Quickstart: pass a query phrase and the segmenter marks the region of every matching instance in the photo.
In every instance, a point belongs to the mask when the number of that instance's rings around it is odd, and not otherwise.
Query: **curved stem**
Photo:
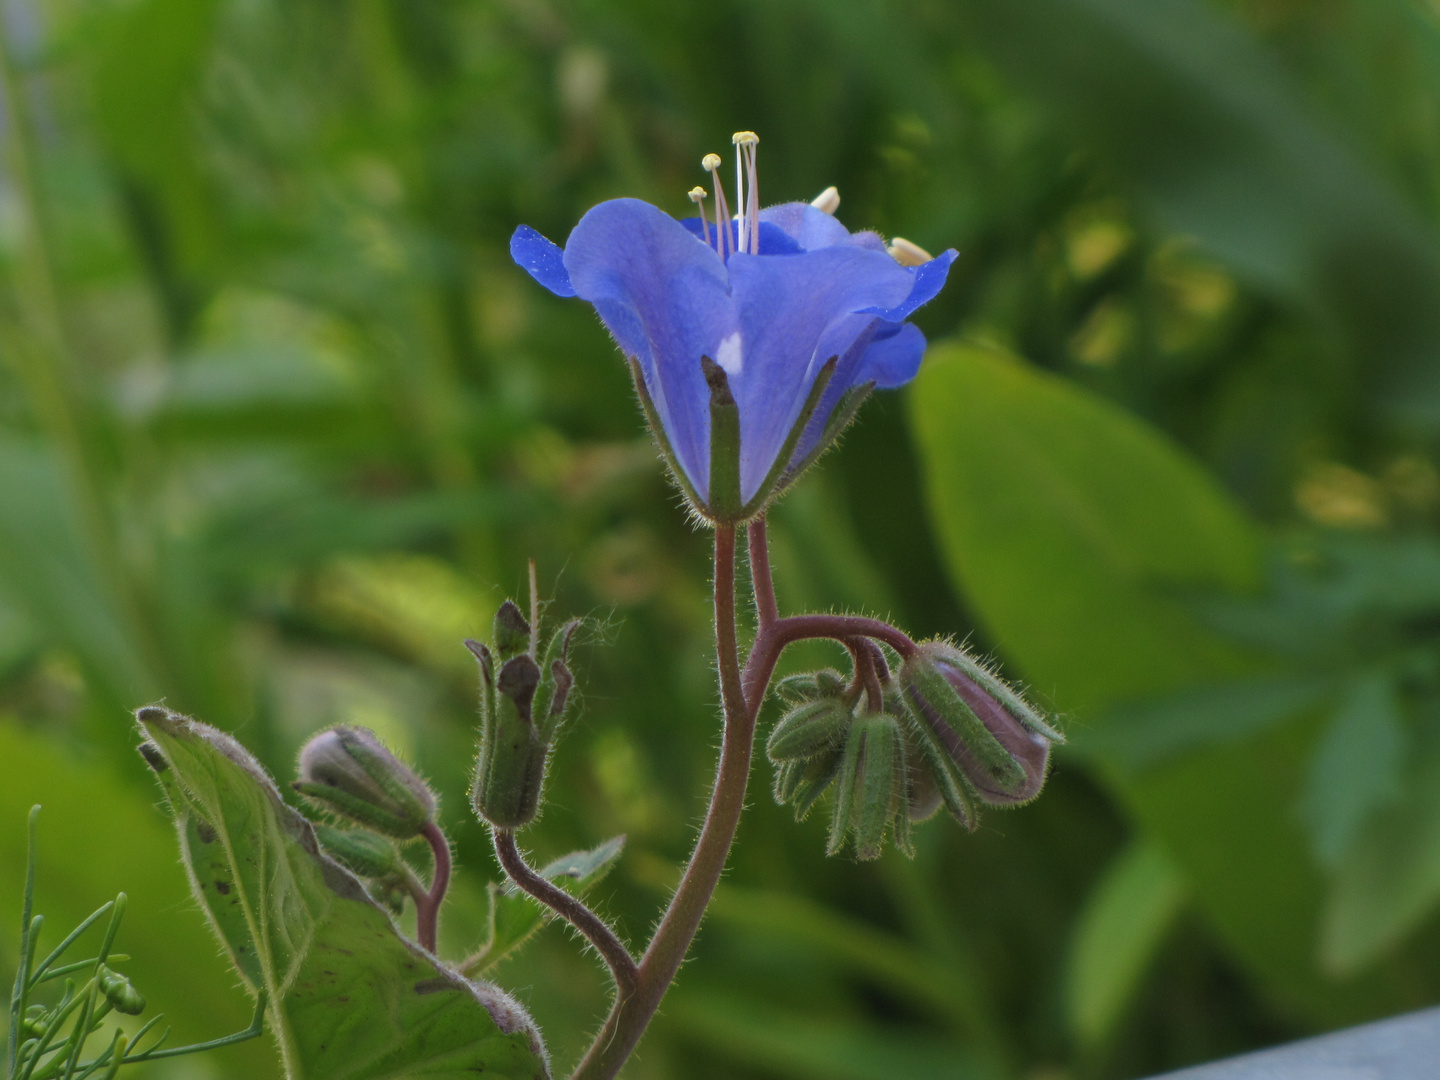
[[[752,756],[756,720],[775,666],[785,645],[808,638],[873,639],[889,645],[905,658],[915,652],[916,645],[906,634],[885,622],[860,616],[811,615],[780,618],[775,607],[763,518],[749,526],[752,585],[755,591],[759,630],[742,671],[738,652],[735,593],[736,530],[732,524],[716,526],[714,554],[714,619],[724,725],[717,775],[704,825],[682,879],[638,967],[633,993],[619,994],[603,1026],[572,1076],[572,1080],[613,1080],[643,1034],[683,960],[725,866],[741,814]]]
[[[516,886],[555,912],[578,929],[595,948],[607,964],[617,985],[617,1000],[623,1000],[633,991],[638,973],[638,966],[628,950],[608,924],[584,903],[540,875],[530,867],[519,850],[513,832],[501,829],[492,829],[497,858]]]
[[[431,847],[434,861],[434,871],[429,892],[415,897],[417,912],[417,935],[420,945],[434,954],[437,946],[439,909],[448,888],[451,872],[451,855],[448,841],[444,834],[435,823],[430,822],[423,827],[422,834]]]
[[[875,662],[875,655],[879,650],[866,638],[848,638],[843,643],[852,656],[855,672],[855,685],[863,687],[867,698],[867,708],[869,712],[880,712],[884,709],[880,678]]]
[[[618,1072],[643,1033],[680,966],[723,871],[743,807],[752,753],[756,711],[749,706],[742,685],[735,622],[735,570],[736,536],[733,524],[716,527],[714,565],[714,606],[716,642],[724,720],[724,731],[716,781],[708,812],[690,862],[640,964],[634,991],[629,997],[619,996],[607,1020],[573,1075],[573,1080],[611,1080]]]

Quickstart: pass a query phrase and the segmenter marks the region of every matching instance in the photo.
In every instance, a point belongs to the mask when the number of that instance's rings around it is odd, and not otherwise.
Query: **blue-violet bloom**
[[[887,244],[874,232],[850,232],[832,216],[839,197],[832,187],[811,203],[795,202],[759,209],[753,132],[736,134],[738,213],[731,216],[713,153],[702,162],[716,186],[714,221],[705,216],[703,188],[690,192],[701,216],[679,221],[641,200],[625,198],[604,202],[584,214],[562,249],[528,226],[518,228],[510,241],[513,259],[554,294],[590,302],[630,362],[643,407],[673,473],[698,513],[709,520],[735,522],[754,516],[831,444],[872,388],[896,388],[916,376],[926,344],[923,334],[906,319],[941,290],[957,253],[951,249],[934,258],[903,239]]]

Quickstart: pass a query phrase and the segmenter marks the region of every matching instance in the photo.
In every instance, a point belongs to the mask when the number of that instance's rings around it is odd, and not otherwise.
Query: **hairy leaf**
[[[320,852],[310,823],[282,802],[272,780],[243,748],[218,730],[155,706],[139,710],[139,723],[163,758],[162,780],[170,798],[192,886],[249,989],[269,991],[272,1027],[289,1080],[378,1080],[391,1077],[462,1078],[480,1073],[508,1080],[549,1078],[548,1061],[537,1031],[521,1006],[493,985],[464,978],[400,935],[389,915],[372,900],[359,881]]]

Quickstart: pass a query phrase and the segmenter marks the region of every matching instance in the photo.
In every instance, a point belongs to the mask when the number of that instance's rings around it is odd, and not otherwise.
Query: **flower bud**
[[[897,847],[909,854],[908,777],[903,733],[897,719],[885,713],[873,712],[855,717],[848,736],[839,772],[827,853],[833,855],[841,851],[848,837],[853,837],[855,856],[863,861],[879,858],[887,833],[892,833]]]
[[[146,1006],[146,1001],[144,997],[125,976],[108,968],[101,967],[98,977],[98,984],[108,1003],[117,1011],[126,1015],[137,1015],[143,1012]]]
[[[414,838],[434,818],[437,807],[434,795],[413,771],[392,755],[368,729],[341,725],[316,734],[301,750],[299,761],[300,781],[292,786],[303,795],[330,810],[399,840]]]
[[[840,698],[827,697],[798,704],[783,716],[776,724],[767,743],[767,752],[771,761],[777,763],[798,759],[807,759],[827,752],[843,745],[853,718],[851,707]]]
[[[775,685],[776,694],[784,701],[792,705],[822,697],[837,697],[843,693],[846,684],[843,676],[836,670],[827,668],[815,671],[793,674],[779,680]]]
[[[401,858],[395,846],[389,839],[364,830],[339,829],[318,822],[313,827],[317,837],[326,854],[360,877],[381,878],[395,873],[401,869]]]
[[[526,825],[538,815],[550,744],[573,705],[574,677],[568,665],[568,648],[579,622],[566,623],[552,637],[540,661],[531,653],[532,629],[515,604],[507,601],[496,618],[494,658],[487,647],[474,641],[465,642],[480,663],[482,676],[479,749],[471,796],[476,813],[496,827],[513,830]]]
[[[930,765],[941,796],[958,820],[972,828],[974,818],[965,795],[968,791],[990,805],[1018,805],[1034,799],[1044,783],[1050,743],[1062,738],[1015,692],[990,671],[962,651],[939,641],[922,645],[902,666],[899,677],[915,743]]]

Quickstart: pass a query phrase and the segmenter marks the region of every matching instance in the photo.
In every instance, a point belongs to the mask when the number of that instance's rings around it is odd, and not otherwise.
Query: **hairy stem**
[[[759,631],[742,670],[738,651],[735,588],[736,534],[734,525],[716,526],[714,556],[714,619],[724,727],[718,771],[705,821],[688,865],[636,973],[635,987],[630,995],[619,994],[603,1026],[572,1076],[572,1080],[613,1080],[643,1034],[683,960],[724,869],[743,808],[758,714],[781,651],[792,642],[815,638],[878,640],[907,658],[917,647],[906,634],[884,622],[860,616],[811,615],[780,618],[776,609],[764,519],[756,519],[748,528],[751,573]]]
[[[742,685],[736,630],[735,575],[736,535],[732,524],[716,527],[714,563],[714,618],[724,722],[724,731],[716,781],[701,834],[678,887],[639,966],[634,992],[628,997],[618,997],[604,1025],[574,1073],[573,1080],[611,1080],[634,1049],[679,968],[724,868],[741,814],[752,754],[756,710],[749,707]]]
[[[434,870],[429,892],[416,897],[417,919],[417,936],[422,947],[434,954],[437,946],[439,911],[449,885],[451,870],[451,854],[448,840],[435,822],[429,822],[422,828],[422,834],[431,847],[434,863]]]
[[[597,950],[608,966],[617,986],[617,1001],[622,1001],[633,992],[638,975],[638,965],[610,926],[597,914],[578,899],[540,875],[530,867],[519,850],[513,832],[498,828],[492,830],[496,854],[502,866],[515,885],[577,928]]]
[[[778,621],[778,611],[769,559],[766,517],[762,516],[752,521],[748,528],[748,538],[751,576],[758,626],[763,629]]]
[[[848,638],[843,643],[852,656],[855,673],[855,685],[864,689],[867,700],[867,708],[869,712],[878,712],[884,709],[880,677],[875,661],[878,650],[867,638]]]

